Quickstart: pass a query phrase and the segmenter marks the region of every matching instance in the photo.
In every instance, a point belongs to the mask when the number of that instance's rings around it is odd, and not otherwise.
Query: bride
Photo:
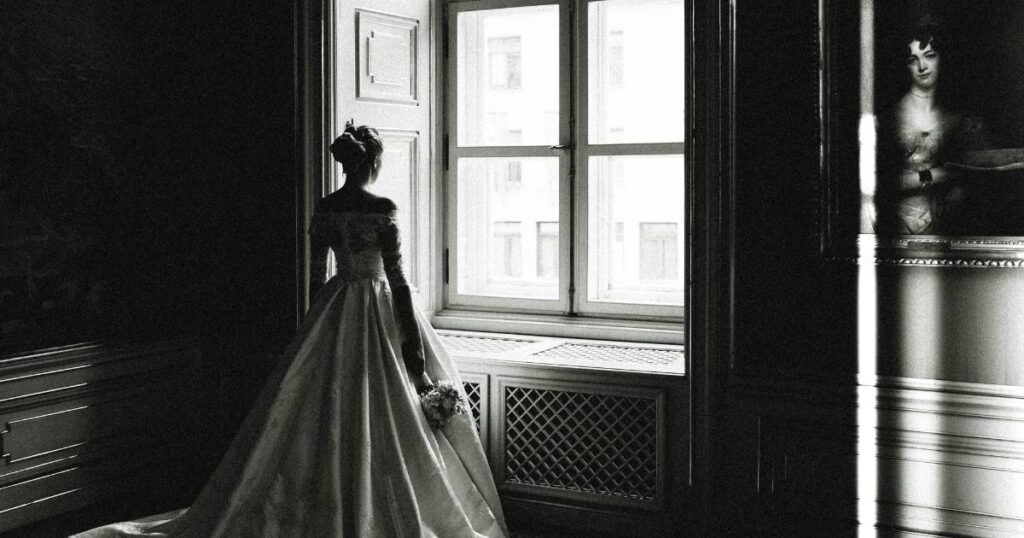
[[[332,155],[341,162],[346,178],[344,186],[321,201],[309,229],[313,253],[314,301],[295,338],[273,372],[212,477],[190,508],[141,520],[108,525],[75,536],[85,538],[136,536],[213,537],[499,537],[508,535],[495,486],[471,417],[457,414],[443,429],[431,429],[416,394],[434,379],[451,379],[461,389],[459,374],[429,324],[415,308],[402,270],[394,202],[365,190],[378,176],[384,143],[375,129],[350,124],[331,146]],[[325,282],[327,249],[335,251],[337,275]]]

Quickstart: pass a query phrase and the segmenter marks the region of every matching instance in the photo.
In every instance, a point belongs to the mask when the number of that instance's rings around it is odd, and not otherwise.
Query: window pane
[[[532,158],[467,158],[458,160],[457,200],[458,294],[554,300],[558,298],[558,225],[559,217],[558,157],[536,157]]]
[[[558,5],[546,5],[459,13],[457,20],[457,61],[458,145],[463,146],[517,145],[555,145],[559,139],[557,129],[551,130],[551,117],[557,118],[559,111],[559,56]]]
[[[677,249],[679,236],[678,235],[678,223],[662,223],[640,222],[639,227],[639,277],[640,281],[663,280],[674,280],[678,278],[678,262]]]
[[[559,232],[559,226],[557,222],[537,222],[537,274],[538,278],[548,280],[556,280],[558,276],[559,262],[558,236]]]
[[[609,143],[679,142],[684,140],[685,130],[684,114],[685,88],[684,38],[685,16],[683,0],[603,0],[590,3],[588,15],[588,116],[589,141],[594,144]]]
[[[498,278],[522,277],[522,223],[518,221],[497,221],[493,223],[491,242],[491,269],[490,274]]]
[[[669,305],[682,305],[684,295],[683,269],[684,223],[684,158],[680,155],[659,156],[609,156],[591,157],[589,161],[589,179],[588,300],[599,302],[638,303]]]

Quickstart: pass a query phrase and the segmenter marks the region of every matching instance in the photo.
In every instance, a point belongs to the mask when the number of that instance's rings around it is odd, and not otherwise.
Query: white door
[[[327,68],[331,91],[330,105],[333,109],[333,138],[341,134],[347,121],[353,119],[356,125],[368,125],[379,130],[384,140],[383,166],[377,182],[369,188],[377,194],[391,198],[398,205],[406,273],[413,288],[419,290],[426,284],[430,196],[431,48],[431,9],[429,0],[334,0],[331,15],[334,27],[332,65]],[[325,186],[330,193],[343,183],[341,165],[335,162]]]

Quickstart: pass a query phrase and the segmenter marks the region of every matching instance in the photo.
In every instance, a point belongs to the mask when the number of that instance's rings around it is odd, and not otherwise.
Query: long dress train
[[[430,429],[400,355],[402,338],[393,313],[390,286],[405,285],[398,253],[398,232],[394,214],[319,211],[310,228],[311,240],[329,244],[337,258],[338,272],[318,294],[297,335],[273,372],[211,479],[189,509],[136,521],[104,526],[75,536],[82,538],[141,536],[224,537],[507,537],[503,515],[491,473],[470,415],[457,415],[443,430]],[[428,323],[417,310],[427,373],[433,379],[451,379],[461,388],[461,377]]]

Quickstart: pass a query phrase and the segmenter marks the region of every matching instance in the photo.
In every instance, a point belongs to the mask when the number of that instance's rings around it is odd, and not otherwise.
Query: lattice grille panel
[[[535,342],[533,340],[509,338],[468,336],[459,335],[443,334],[441,339],[445,346],[453,351],[472,353],[504,353],[524,346]]]
[[[464,382],[464,389],[466,393],[471,413],[475,422],[478,435],[480,433],[481,425],[481,385],[478,383]]]
[[[559,345],[536,354],[536,356],[573,360],[586,360],[639,363],[657,365],[665,365],[683,359],[684,355],[682,351],[673,350],[601,345],[567,343]]]
[[[648,501],[655,500],[657,492],[657,442],[658,420],[656,399],[643,397],[594,394],[522,387],[506,386],[504,394],[506,409],[505,454],[505,482],[542,486]]]

